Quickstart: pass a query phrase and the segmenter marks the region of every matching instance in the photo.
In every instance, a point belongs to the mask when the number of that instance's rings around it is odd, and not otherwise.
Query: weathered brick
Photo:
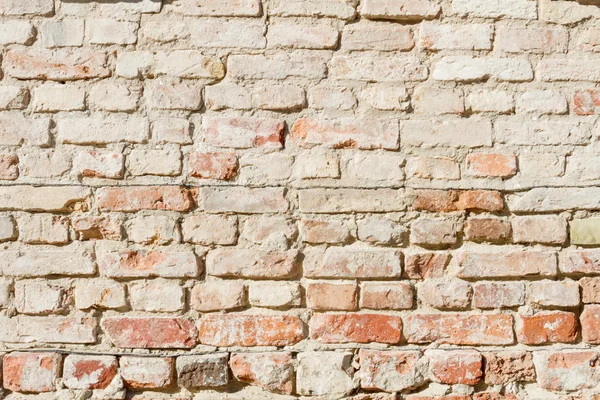
[[[549,82],[564,81],[579,81],[600,82],[600,73],[592,68],[596,64],[596,60],[591,59],[569,58],[547,58],[542,60],[537,64],[536,75],[541,81]]]
[[[222,314],[204,315],[199,321],[198,327],[200,343],[215,346],[284,346],[296,344],[305,337],[303,322],[299,318],[290,315]]]
[[[542,281],[531,282],[529,286],[530,292],[530,302],[543,306],[558,307],[577,307],[580,303],[580,296],[578,283],[574,281],[556,281],[544,280]]]
[[[71,224],[76,233],[77,240],[83,240],[81,241],[98,239],[113,240],[121,240],[122,236],[121,227],[121,219],[110,216],[85,216],[78,216],[71,219]]]
[[[423,373],[420,361],[421,357],[421,353],[417,351],[382,351],[365,349],[361,349],[358,354],[360,365],[359,373],[361,388],[368,390],[381,390],[389,392],[397,392],[418,387],[424,383],[426,378]]]
[[[410,279],[419,279],[438,278],[442,277],[450,259],[450,255],[446,253],[418,253],[414,254],[406,254],[405,266],[406,274]]]
[[[5,15],[31,15],[50,16],[54,11],[54,4],[52,0],[34,0],[23,2],[12,0],[10,0],[3,3],[0,7],[0,14]]]
[[[544,389],[554,391],[575,391],[595,387],[600,380],[600,376],[598,373],[598,353],[594,351],[582,350],[564,350],[560,351],[541,351],[533,353],[533,361],[535,365],[539,384]]]
[[[501,252],[460,251],[455,255],[457,264],[460,266],[459,277],[466,278],[484,278],[538,276],[554,276],[557,272],[557,264],[556,255],[551,252],[529,250],[510,250],[506,249]]]
[[[0,317],[0,340],[7,343],[60,344],[95,344],[97,340],[96,336],[97,326],[97,321],[95,317],[64,316],[17,316],[13,317]]]
[[[346,25],[344,28],[342,38],[342,48],[349,51],[356,50],[402,51],[408,51],[412,49],[415,44],[412,31],[410,28],[399,25],[377,22],[375,23],[363,21],[356,24]]]
[[[504,201],[500,192],[487,190],[451,190],[447,191],[437,190],[415,190],[415,197],[411,207],[416,210],[439,212],[466,211],[485,211],[494,212],[501,211],[504,207]]]
[[[60,372],[62,361],[60,354],[56,353],[34,353],[14,352],[3,357],[3,387],[16,392],[35,393],[48,392],[55,391]]]
[[[81,19],[66,19],[57,21],[50,20],[44,21],[40,26],[40,31],[43,45],[48,48],[65,47],[78,47],[83,45],[84,35],[85,21]]]
[[[306,351],[298,354],[297,389],[298,393],[302,395],[313,396],[345,396],[349,394],[358,387],[358,383],[354,378],[354,369],[352,365],[353,353],[348,351],[343,352],[323,351]]]
[[[293,250],[289,251],[262,252],[250,249],[231,249],[223,248],[213,250],[209,252],[206,258],[206,264],[207,274],[222,277],[230,277],[258,279],[282,279],[292,277],[298,273],[297,252]]]
[[[571,343],[576,341],[578,333],[578,323],[575,314],[569,312],[555,311],[550,311],[546,312],[540,312],[531,316],[517,314],[515,325],[515,329],[519,343],[530,344],[567,343]]]
[[[518,19],[537,19],[537,2],[529,0],[501,0],[497,1],[475,0],[453,0],[452,5],[452,10],[457,14],[464,16],[490,18],[498,18],[502,17]]]
[[[404,86],[393,86],[382,84],[372,84],[363,89],[360,94],[360,100],[361,102],[369,105],[372,109],[387,111],[405,111],[409,109],[410,105],[408,92]]]
[[[91,177],[115,179],[122,179],[124,175],[124,155],[120,153],[91,150],[80,151],[73,160],[73,166],[72,171],[82,177]]]
[[[358,53],[353,53],[349,55],[335,55],[332,59],[329,65],[329,75],[332,79],[341,80],[353,80],[375,82],[392,82],[415,81],[425,81],[429,75],[427,67],[420,62],[420,60],[412,56],[393,56],[375,55],[367,59]]]
[[[117,118],[95,118],[77,118],[61,119],[57,121],[57,141],[64,143],[83,145],[98,145],[110,143],[142,143],[147,141],[149,134],[149,128],[148,121],[143,118],[132,117],[126,118],[121,117]],[[95,133],[90,136],[90,132]]]
[[[164,280],[156,279],[151,281],[130,283],[128,287],[129,301],[133,310],[152,312],[175,312],[183,310],[185,299],[185,290],[176,282],[171,282]]]
[[[82,309],[96,308],[99,309],[122,309],[126,307],[126,296],[124,286],[116,282],[107,280],[91,280],[89,281],[81,281],[76,284],[74,290],[75,304],[77,308]]]
[[[373,244],[393,244],[402,243],[406,235],[406,231],[402,224],[392,221],[386,218],[382,218],[377,216],[373,216],[357,220],[357,236],[361,241]]]
[[[352,148],[361,149],[388,149],[392,150],[398,148],[399,134],[397,120],[362,120],[357,121],[344,119],[340,120],[317,120],[310,118],[297,119],[291,130],[292,139],[301,147],[310,148],[319,145],[336,149]]]
[[[0,89],[0,110],[5,110],[22,109],[26,108],[29,103],[30,97],[29,91],[27,88],[18,86],[2,86]]]
[[[208,281],[194,286],[191,291],[190,300],[190,307],[196,310],[205,312],[237,309],[242,308],[247,304],[246,289],[244,283],[233,281]]]
[[[224,0],[201,0],[199,1],[185,0],[174,4],[174,10],[185,15],[200,16],[246,16],[250,17],[260,15],[261,11],[261,4],[259,0]]]
[[[80,111],[85,109],[85,91],[81,88],[74,86],[55,83],[46,83],[33,89],[33,107],[36,112],[47,112],[70,111]]]
[[[510,352],[506,352],[494,352],[484,353],[485,363],[485,382],[492,385],[503,384],[514,382],[531,382],[536,380],[536,373],[531,352],[518,351]]]
[[[582,313],[580,318],[581,322],[582,338],[584,342],[592,344],[596,344],[600,343],[600,335],[598,334],[599,330],[598,329],[600,325],[600,305],[591,304],[593,305],[585,305]]]
[[[193,389],[225,386],[229,380],[229,375],[227,366],[228,354],[208,354],[206,355],[201,355],[177,357],[176,365],[177,371],[178,384],[187,389]]]
[[[329,17],[347,20],[352,19],[355,15],[356,0],[351,0],[282,0],[273,4],[273,6],[269,11],[269,15],[284,16],[319,17]]]
[[[120,373],[123,379],[125,386],[132,389],[157,389],[166,388],[172,385],[174,381],[173,366],[174,363],[172,358],[144,357],[123,356],[119,361]]]
[[[568,31],[564,28],[560,27],[526,28],[516,28],[499,26],[495,33],[495,47],[500,49],[505,52],[514,53],[566,53],[568,46]]]
[[[67,303],[67,292],[63,287],[42,282],[26,282],[21,281],[16,283],[14,288],[15,296],[15,305],[18,312],[23,314],[44,315],[58,313],[65,310]]]
[[[466,108],[475,113],[495,112],[496,113],[509,114],[513,113],[515,106],[514,98],[512,93],[507,91],[491,90],[481,90],[472,92],[466,97]]]
[[[579,90],[575,92],[573,97],[572,104],[572,108],[576,115],[592,115],[600,113],[600,92],[594,89],[585,89],[583,90]]]
[[[306,294],[306,299],[307,307],[311,309],[323,311],[350,311],[356,309],[358,305],[358,286],[353,283],[337,283],[315,282],[310,282],[305,286]]]
[[[357,102],[356,98],[351,89],[342,87],[317,87],[319,86],[309,88],[308,93],[308,103],[311,108],[321,110],[325,109],[330,110],[351,110],[356,106]]]
[[[185,119],[177,118],[161,118],[153,121],[151,129],[153,141],[160,144],[168,143],[187,144],[191,144],[191,135],[190,122]]]
[[[181,225],[183,240],[187,242],[206,245],[210,245],[219,244],[224,245],[236,243],[238,234],[238,224],[236,218],[227,216],[213,215],[208,215],[204,215],[188,216],[182,221]]]
[[[0,154],[0,180],[15,180],[19,177],[18,162],[18,156],[10,154]]]
[[[464,231],[466,239],[478,242],[501,242],[506,241],[511,238],[512,230],[511,225],[509,221],[505,219],[493,217],[475,217],[467,219],[464,227]]]
[[[460,167],[458,163],[451,158],[441,157],[412,157],[407,159],[406,170],[407,178],[431,179],[436,180],[456,180],[460,179]]]
[[[560,253],[559,258],[559,268],[562,273],[571,274],[596,274],[600,273],[600,252],[595,249],[584,249],[582,250],[565,250]]]
[[[471,285],[466,282],[458,280],[446,282],[438,282],[429,280],[419,285],[418,290],[420,299],[423,303],[438,309],[444,309],[448,310],[455,309],[464,309],[469,307],[471,301],[472,293]]]
[[[411,223],[410,239],[411,243],[424,246],[445,247],[457,243],[457,234],[458,228],[456,222],[449,219],[433,218],[419,218]]]
[[[277,19],[271,21],[268,28],[267,39],[269,47],[299,48],[308,49],[332,49],[336,47],[338,43],[339,32],[332,25],[325,21],[308,24],[291,22],[285,19],[281,20]]]
[[[239,381],[263,388],[268,391],[276,393],[287,394],[292,394],[294,389],[295,375],[294,361],[291,353],[283,352],[271,353],[236,353],[232,354],[229,364],[233,375]]]
[[[135,44],[137,40],[138,23],[126,21],[117,21],[109,19],[86,19],[86,36],[91,44],[97,44],[106,45],[113,44],[122,45]]]
[[[479,308],[487,309],[500,308],[509,308],[523,305],[525,301],[525,284],[521,282],[478,282],[473,285],[473,306]]]
[[[96,192],[98,206],[101,210],[106,211],[135,212],[141,210],[157,210],[180,211],[189,211],[194,205],[190,191],[182,187],[176,186],[142,186],[138,187],[107,187],[101,188]]]
[[[492,46],[492,40],[493,26],[485,24],[454,25],[448,24],[439,24],[430,22],[421,24],[419,38],[419,46],[425,49],[434,51],[445,50],[491,50]]]
[[[399,282],[363,282],[361,286],[360,307],[364,309],[387,309],[394,310],[411,309],[413,306],[413,288],[409,283]]]
[[[216,187],[204,187],[199,190],[199,198],[206,212],[211,213],[231,212],[252,214],[284,212],[288,210],[289,203],[285,196],[285,192],[284,188],[273,187],[261,188],[235,187],[222,188]]]
[[[397,251],[386,249],[365,249],[348,247],[342,248],[330,247],[324,252],[315,252],[315,254],[306,254],[303,267],[305,276],[313,278],[389,278],[401,276],[402,269],[401,254]]]
[[[172,52],[157,52],[155,56],[155,67],[154,71],[156,75],[165,75],[187,79],[203,79],[209,81],[219,80],[223,78],[225,74],[225,68],[222,62],[217,58],[207,56],[198,51],[192,50],[177,50]]]
[[[249,285],[248,290],[248,297],[250,305],[257,307],[280,309],[300,306],[302,297],[299,284],[294,282],[257,282]]]
[[[351,227],[349,222],[344,220],[318,219],[303,219],[299,221],[299,229],[302,240],[307,243],[317,244],[322,243],[344,243],[350,239],[351,235]]]
[[[320,56],[316,55],[284,54],[283,53],[271,55],[233,55],[229,57],[227,67],[229,75],[236,79],[284,79],[290,77],[294,77],[320,79],[326,77],[326,67],[325,60]]]
[[[197,257],[193,252],[186,248],[163,249],[157,250],[142,249],[138,250],[106,251],[99,249],[97,253],[97,261],[101,274],[107,277],[114,278],[151,277],[181,278],[186,277],[194,277],[198,275],[199,270]]]
[[[561,244],[565,242],[567,238],[567,224],[565,219],[560,216],[519,216],[512,219],[512,223],[513,241],[517,243],[536,243]]]
[[[600,279],[591,277],[585,277],[577,281],[581,287],[581,295],[583,303],[600,303]]]
[[[26,118],[20,116],[9,118],[6,117],[0,118],[0,145],[7,146],[17,146],[23,144],[27,144],[37,146],[47,147],[50,142],[50,120],[45,118],[36,119]]]
[[[447,90],[443,90],[439,88],[431,87],[419,87],[414,90],[412,98],[412,102],[415,114],[461,114],[465,111],[464,102],[463,91],[459,89]]]
[[[119,348],[164,349],[191,348],[196,345],[197,332],[196,328],[191,320],[180,317],[120,317],[107,317],[103,318],[101,325],[104,332],[115,346]]]
[[[104,78],[110,76],[110,71],[107,67],[105,53],[88,50],[59,49],[55,50],[37,49],[14,49],[8,51],[3,60],[4,71],[8,76],[19,79],[35,79],[59,81],[66,81],[97,78]]]
[[[402,321],[399,317],[379,314],[314,314],[311,318],[309,324],[311,338],[322,343],[369,343],[374,342],[379,343],[398,344],[402,339]],[[355,329],[359,326],[364,329]]]
[[[262,147],[279,149],[283,147],[283,134],[285,126],[283,121],[271,119],[241,118],[229,118],[205,117],[203,121],[204,133],[205,140],[213,146],[231,148],[243,148]]]
[[[27,21],[23,20],[6,20],[0,23],[0,45],[17,44],[27,44],[35,37],[35,33],[33,25]]]
[[[467,119],[469,120],[446,120],[442,121],[422,120],[417,120],[403,121],[401,124],[401,139],[403,144],[418,147],[435,147],[439,146],[448,147],[478,147],[491,146],[492,142],[492,127],[489,121]],[[460,131],[460,136],[455,133]]]
[[[419,344],[424,343],[433,343],[463,345],[508,345],[514,343],[514,336],[512,328],[513,316],[504,314],[476,314],[472,315],[466,314],[447,313],[443,314],[412,314],[404,318],[404,335],[409,343]]]
[[[527,59],[511,58],[476,58],[469,56],[448,56],[443,58],[434,65],[432,72],[433,79],[441,81],[448,81],[471,82],[485,81],[492,79],[501,82],[527,82],[533,80],[534,74],[530,63]]]
[[[137,111],[141,93],[141,87],[118,84],[110,82],[105,82],[93,86],[89,93],[89,101],[91,108],[116,112],[122,111],[126,112]]]
[[[99,389],[105,389],[112,383],[116,376],[118,367],[117,357],[111,356],[100,356],[80,355],[70,354],[64,359],[63,372],[63,381],[66,387],[70,389],[82,390]]]
[[[434,381],[440,383],[452,385],[457,384],[470,385],[475,386],[483,379],[483,357],[479,352],[472,350],[458,351],[428,350],[424,354],[429,360],[429,369]]]
[[[511,177],[517,173],[517,160],[515,154],[482,153],[474,153],[467,155],[466,160],[467,173],[474,176],[481,177]]]
[[[401,211],[406,208],[403,199],[403,192],[398,190],[388,189],[362,190],[360,189],[307,189],[299,191],[299,206],[301,212],[310,213],[320,213],[377,212],[384,212]]]
[[[507,144],[520,145],[557,145],[566,143],[580,145],[588,143],[591,136],[591,127],[583,121],[579,120],[574,120],[570,122],[558,121],[520,121],[498,120],[495,125],[495,133],[496,141]]]
[[[403,0],[393,3],[383,0],[366,0],[360,4],[359,11],[361,16],[372,19],[386,19],[406,21],[417,21],[425,19],[432,19],[437,17],[440,11],[440,6],[428,0],[415,0],[413,1]]]
[[[537,114],[566,114],[568,110],[567,101],[565,97],[561,93],[548,90],[533,90],[522,93],[517,99],[517,112]]]
[[[181,174],[182,166],[182,156],[179,148],[167,148],[163,149],[133,149],[128,156],[127,166],[129,173],[136,176],[150,175],[161,176],[176,176]]]
[[[4,276],[38,277],[54,275],[63,275],[67,276],[78,275],[93,275],[96,271],[96,267],[92,257],[93,252],[92,247],[85,244],[75,242],[71,245],[59,247],[43,245],[24,246],[14,247],[5,247],[3,250],[3,256],[0,260],[0,271]]]

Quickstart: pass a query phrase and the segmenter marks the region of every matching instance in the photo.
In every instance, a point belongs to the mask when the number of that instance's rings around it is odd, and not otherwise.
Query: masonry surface
[[[553,400],[599,400],[600,392],[600,7],[592,1],[512,0],[15,0],[0,0],[0,349],[3,395],[6,399],[154,399]]]

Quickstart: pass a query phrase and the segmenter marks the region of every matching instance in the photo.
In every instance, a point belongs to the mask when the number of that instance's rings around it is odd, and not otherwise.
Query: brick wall
[[[0,344],[4,395],[9,399],[188,399],[521,400],[600,400],[600,260],[600,8],[591,1],[521,0],[1,0],[0,2],[1,85],[0,90]]]

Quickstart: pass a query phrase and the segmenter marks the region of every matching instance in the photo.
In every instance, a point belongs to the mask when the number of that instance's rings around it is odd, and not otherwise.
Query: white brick
[[[232,84],[222,83],[221,84],[206,86],[205,90],[206,102],[207,108],[214,110],[221,110],[229,108],[234,109],[248,110],[252,108],[252,99],[250,91],[244,87]]]
[[[9,216],[0,216],[0,242],[3,242],[13,240],[17,238],[17,233],[15,221],[13,217]]]
[[[275,19],[270,22],[267,34],[267,40],[269,47],[293,48],[308,49],[332,49],[336,47],[338,42],[339,32],[325,20],[321,21],[316,21],[310,24],[302,23],[298,23],[285,19]]]
[[[131,305],[134,310],[154,312],[174,312],[182,310],[185,298],[184,293],[184,289],[178,283],[160,279],[144,282],[136,282],[129,284],[128,289]]]
[[[395,86],[383,85],[371,85],[362,90],[361,95],[361,102],[364,102],[374,109],[387,111],[402,110],[406,110],[410,107],[410,103],[408,100],[408,94],[406,88],[402,86]]]
[[[47,146],[50,141],[50,120],[46,118],[33,119],[15,115],[12,117],[6,117],[0,118],[0,145],[13,146],[19,145],[24,143],[36,146]]]
[[[410,51],[414,46],[413,32],[411,28],[392,23],[376,22],[371,22],[364,20],[355,24],[349,24],[344,27],[342,38],[342,49],[347,50],[404,51]]]
[[[530,0],[452,0],[452,11],[463,16],[494,18],[505,17],[519,19],[537,19],[537,8],[536,1]]]
[[[172,110],[196,110],[200,109],[202,102],[201,89],[192,85],[157,80],[148,87],[146,89],[149,104],[153,109]]]
[[[600,82],[600,71],[597,67],[600,59],[595,59],[576,57],[569,57],[567,58],[546,58],[539,61],[537,65],[536,76],[542,81],[550,82],[557,81],[581,81]]]
[[[346,20],[352,19],[355,15],[356,0],[274,0],[269,10],[269,15],[284,16],[319,17],[331,17]]]
[[[43,45],[48,48],[74,46],[82,46],[84,38],[84,21],[77,19],[63,19],[65,20],[45,21],[40,25],[40,29]]]
[[[120,111],[124,112],[137,110],[139,101],[141,94],[141,88],[112,82],[94,84],[90,90],[88,99],[92,108],[115,112]]]
[[[419,46],[426,49],[431,50],[491,50],[492,46],[492,42],[493,26],[486,24],[463,24],[457,25],[433,23],[421,23],[419,38]]]
[[[272,85],[268,86],[262,86],[254,89],[252,96],[252,102],[254,107],[261,109],[277,111],[282,111],[300,109],[304,107],[306,103],[306,97],[304,89],[298,86],[292,85]]]
[[[130,173],[137,176],[142,175],[149,175],[170,176],[179,175],[181,172],[181,152],[177,149],[149,150],[135,149],[131,151],[128,157],[127,167]]]
[[[509,113],[513,113],[515,106],[515,102],[512,93],[506,91],[486,90],[480,90],[469,94],[466,99],[466,108],[476,113],[486,112]]]
[[[351,110],[356,106],[357,101],[351,89],[342,87],[338,88],[334,87],[310,87],[308,93],[310,107],[319,110],[325,109],[334,110]]]
[[[530,190],[509,195],[506,198],[509,210],[513,212],[543,212],[569,210],[577,209],[590,210],[600,210],[600,188],[595,187],[589,188],[570,188],[535,188]]]
[[[286,308],[300,306],[301,302],[301,296],[299,284],[292,282],[286,282],[282,283],[278,282],[263,282],[259,283],[253,283],[249,285],[249,300],[250,304],[257,307],[274,308]]]
[[[17,44],[26,44],[33,40],[35,36],[34,28],[32,24],[26,21],[17,20],[13,21],[5,20],[7,21],[0,22],[0,45]]]
[[[584,144],[589,143],[591,136],[591,127],[588,123],[576,120],[570,121],[539,121],[523,120],[503,119],[497,121],[495,125],[495,138],[497,142],[502,143],[520,145],[539,145]]]
[[[124,286],[118,282],[107,280],[95,279],[93,280],[77,281],[74,292],[76,307],[80,309],[98,308],[101,309],[121,309],[127,305]]]
[[[197,244],[208,245],[222,245],[235,244],[238,236],[238,226],[236,218],[231,216],[213,215],[199,215],[195,216],[186,216],[182,223],[182,232],[184,241]]]
[[[30,99],[29,92],[26,87],[12,86],[0,86],[0,110],[22,109],[26,108],[28,104]]]
[[[456,89],[446,90],[438,88],[428,87],[417,87],[414,91],[412,98],[413,105],[415,114],[459,114],[463,113],[465,109],[464,104],[464,97],[461,89]]]
[[[532,90],[524,93],[517,97],[517,112],[541,114],[566,114],[568,110],[567,100],[561,93],[549,90]]]
[[[232,48],[250,48],[259,49],[266,47],[266,40],[264,35],[266,30],[266,26],[262,20],[244,19],[203,18],[195,20],[188,25],[192,41],[199,47]]]
[[[134,22],[119,21],[108,19],[88,19],[86,22],[86,35],[90,43],[95,44],[115,44],[122,45],[133,44],[137,42],[137,36],[138,24]]]
[[[350,55],[334,55],[329,65],[329,74],[330,78],[339,80],[343,79],[365,81],[384,82],[407,81],[423,81],[427,79],[428,73],[427,67],[422,64],[418,58],[411,56],[391,56],[378,54],[366,57],[362,54],[354,53]]]
[[[45,282],[33,281],[20,281],[15,284],[15,304],[16,308],[19,313],[41,315],[60,312],[66,305],[66,291],[59,286],[50,284]]]
[[[455,147],[471,147],[492,146],[492,126],[490,122],[485,120],[471,119],[466,120],[441,120],[437,121],[429,120],[417,120],[403,121],[401,127],[401,141],[405,144],[413,146],[419,146],[434,147],[438,146]]]
[[[69,242],[69,222],[67,218],[56,215],[46,214],[25,214],[18,218],[19,234],[20,240],[26,243],[33,244],[64,244]]]
[[[433,79],[443,81],[454,81],[469,82],[493,79],[502,82],[525,82],[533,80],[533,71],[530,62],[524,59],[498,58],[476,58],[468,56],[448,56],[435,63],[432,74]]]
[[[154,215],[150,216],[137,216],[127,221],[126,228],[129,240],[137,243],[148,244],[164,245],[179,241],[179,234],[176,221],[173,217],[167,216],[159,216]]]
[[[37,87],[33,91],[33,107],[35,111],[40,112],[77,111],[85,110],[85,90],[77,86],[47,83]]]
[[[297,176],[303,179],[332,178],[338,178],[340,175],[339,159],[335,155],[323,152],[314,151],[309,153],[303,152],[297,156],[294,165],[295,172]]]
[[[57,121],[57,130],[58,128],[57,140],[63,143],[97,145],[117,142],[140,143],[147,141],[149,132],[148,121],[142,118],[132,117],[126,118],[106,117],[104,118],[96,117],[94,118],[83,118],[61,119]]]

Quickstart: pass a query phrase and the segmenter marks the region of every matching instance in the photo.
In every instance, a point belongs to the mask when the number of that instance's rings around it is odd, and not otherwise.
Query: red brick
[[[409,309],[413,307],[413,289],[410,283],[404,282],[362,282],[361,291],[360,307],[368,309],[387,309],[394,310]]]
[[[284,140],[285,122],[281,120],[269,119],[263,119],[244,117],[223,118],[217,117],[206,117],[203,119],[204,137],[206,142],[211,145],[224,148],[248,148],[261,147],[279,149],[283,148]]]
[[[239,381],[263,388],[268,391],[276,393],[289,394],[293,393],[295,377],[294,359],[292,357],[292,353],[285,352],[281,353],[238,353],[231,356],[230,363],[230,367],[234,377]]]
[[[0,157],[0,180],[14,180],[18,178],[19,174],[18,163],[19,161],[17,155],[3,154]]]
[[[429,366],[432,377],[435,382],[452,385],[457,384],[472,385],[477,385],[481,380],[483,376],[483,360],[482,356],[479,352],[471,350],[457,351],[428,350],[424,353],[429,359]]]
[[[227,346],[284,346],[293,345],[304,339],[305,335],[303,322],[297,317],[289,315],[257,315],[227,314],[221,315],[213,314],[202,317],[199,322],[199,341],[203,344],[222,347]]]
[[[350,314],[314,314],[310,320],[310,335],[312,339],[325,343],[368,343],[375,342],[379,343],[398,344],[402,339],[402,321],[399,317],[379,314]]]
[[[517,172],[517,164],[516,155],[511,154],[483,153],[467,154],[466,161],[467,169],[468,173],[478,177],[509,177],[515,175]]]
[[[572,108],[574,113],[578,115],[592,115],[600,113],[600,90],[594,89],[585,89],[576,91],[573,98]]]
[[[19,79],[33,79],[63,81],[108,77],[111,73],[106,64],[106,53],[85,49],[60,49],[54,50],[39,48],[10,49],[6,54],[3,61],[3,70],[8,76]]]
[[[142,186],[140,187],[105,187],[98,189],[97,196],[98,207],[102,211],[110,211],[133,212],[141,210],[189,211],[194,207],[194,203],[191,192],[183,187],[175,186]]]
[[[578,325],[576,316],[572,312],[552,311],[550,312],[541,312],[532,316],[520,315],[516,316],[516,331],[518,342],[532,345],[553,343],[557,342],[562,343],[572,343],[576,341],[578,332]]]
[[[32,393],[50,392],[56,390],[55,386],[61,370],[62,357],[56,353],[28,353],[16,352],[4,356],[2,363],[3,373],[3,387],[15,392]]]
[[[392,351],[388,350],[384,351],[360,349],[358,356],[360,364],[359,374],[362,388],[368,390],[380,390],[390,392],[397,392],[420,386],[425,383],[425,378],[420,370],[418,370],[421,353],[418,351]]]
[[[306,299],[307,307],[316,310],[332,310],[336,311],[347,310],[356,310],[358,303],[358,286],[354,283],[338,283],[312,282],[306,285]]]
[[[116,357],[108,356],[76,355],[72,354],[67,356],[64,361],[63,374],[63,381],[66,387],[70,389],[84,390],[97,389],[104,389],[109,386],[117,374],[118,364]]]
[[[404,334],[408,342],[417,344],[432,343],[464,345],[505,345],[514,343],[513,320],[512,316],[503,314],[477,314],[446,313],[442,314],[413,314],[404,318]]]
[[[504,206],[504,201],[501,193],[496,191],[486,190],[415,190],[415,198],[411,207],[415,210],[438,212],[469,211],[482,211],[497,212],[503,210]]]
[[[484,353],[485,363],[485,382],[490,385],[506,384],[512,382],[530,382],[535,381],[536,374],[531,353],[522,351],[507,352],[494,352]]]
[[[235,153],[222,153],[208,152],[206,153],[194,152],[189,155],[188,167],[190,176],[203,179],[228,180],[234,179],[238,172],[238,161]]]
[[[464,229],[466,239],[477,242],[488,242],[497,243],[507,241],[511,235],[511,224],[505,219],[489,217],[483,218],[469,218],[466,222]]]
[[[447,265],[450,259],[450,255],[446,253],[421,253],[417,254],[406,254],[405,269],[406,275],[411,279],[422,279],[439,278],[443,277]]]
[[[399,130],[397,120],[327,120],[317,120],[309,118],[299,118],[294,124],[291,130],[291,137],[299,146],[309,148],[317,145],[321,145],[335,149],[386,149],[393,150],[399,148]]]
[[[581,322],[582,336],[584,342],[592,344],[600,344],[600,305],[592,304],[594,305],[585,305],[582,313],[580,318]]]
[[[153,317],[108,317],[103,319],[101,325],[104,331],[115,346],[121,348],[165,349],[174,348],[193,348],[196,344],[197,331],[192,321],[188,319],[180,317],[169,318]]]

